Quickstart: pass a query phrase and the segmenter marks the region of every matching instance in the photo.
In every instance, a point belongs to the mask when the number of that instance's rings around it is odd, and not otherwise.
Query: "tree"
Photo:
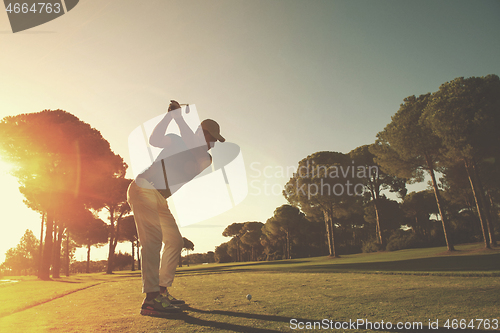
[[[232,224],[226,227],[222,234],[225,237],[233,237],[234,241],[236,245],[236,260],[237,262],[241,261],[241,241],[240,239],[244,232],[244,231],[243,227],[244,223],[232,223]]]
[[[91,248],[92,246],[99,247],[107,243],[108,239],[108,225],[100,219],[96,217],[88,210],[83,213],[78,221],[69,228],[70,233],[79,246],[85,246],[87,249],[87,254],[86,273],[90,273],[90,260]]]
[[[215,260],[219,263],[224,263],[231,262],[232,260],[231,256],[230,256],[228,247],[228,243],[226,242],[227,243],[223,243],[216,247],[215,252]]]
[[[213,251],[208,251],[205,256],[204,261],[204,262],[209,263],[214,263],[216,261],[215,258],[215,252]]]
[[[245,222],[243,225],[242,235],[240,239],[243,244],[247,245],[250,249],[250,256],[249,261],[256,261],[260,255],[258,257],[257,253],[261,253],[262,247],[261,242],[262,232],[262,228],[264,224],[261,222]]]
[[[112,274],[113,268],[113,262],[116,246],[120,238],[120,229],[122,221],[131,210],[131,209],[127,202],[127,189],[131,181],[132,180],[124,178],[124,174],[117,177],[109,178],[105,181],[106,186],[106,190],[102,190],[105,195],[104,202],[104,209],[108,211],[109,231],[108,264],[106,274]]]
[[[273,259],[280,258],[287,259],[291,258],[290,250],[291,246],[290,242],[289,231],[287,234],[287,225],[278,220],[271,216],[266,222],[262,229],[263,236],[261,242],[264,247],[266,256],[268,260],[272,258]]]
[[[367,177],[364,177],[365,181],[364,183],[374,208],[376,219],[376,228],[377,238],[382,247],[385,247],[385,240],[383,236],[379,208],[379,203],[381,196],[381,191],[389,189],[392,192],[398,192],[401,198],[406,194],[405,180],[401,179],[383,172],[379,165],[375,161],[375,156],[369,151],[370,145],[363,145],[351,151],[349,154],[351,158],[358,167],[362,167],[368,170]]]
[[[455,163],[453,164],[449,163],[443,172],[443,176],[440,179],[443,191],[443,197],[454,206],[453,210],[459,210],[464,208],[472,211],[476,206],[474,200],[467,174],[463,163]]]
[[[438,211],[435,199],[434,194],[428,191],[421,191],[419,192],[412,192],[405,196],[404,200],[401,204],[401,208],[403,212],[408,219],[407,225],[412,228],[412,231],[425,237],[428,237],[430,226],[430,214],[437,214]]]
[[[6,253],[6,258],[3,264],[4,267],[10,270],[15,274],[19,274],[24,273],[25,275],[34,274],[37,270],[39,255],[38,249],[39,245],[39,241],[34,235],[32,231],[27,229],[25,232],[18,245],[14,248],[9,249]]]
[[[228,260],[224,254],[223,256],[221,251],[226,251],[229,256],[234,257],[234,261],[242,261],[257,260],[261,257],[262,251],[261,239],[263,223],[252,221],[253,222],[234,223],[226,227],[222,234],[226,237],[232,237],[230,241],[222,248],[215,252],[216,257],[219,253],[219,258],[223,258],[223,260]]]
[[[381,232],[385,240],[391,232],[395,230],[400,229],[403,222],[403,214],[399,206],[398,202],[391,200],[384,196],[383,196],[378,199],[378,205],[379,215],[380,219],[384,221],[384,223],[381,227]],[[365,206],[364,212],[365,210],[364,220],[371,224],[376,224],[376,216],[373,201]]]
[[[21,184],[20,190],[26,199],[25,203],[31,208],[45,215],[45,236],[42,263],[38,277],[48,280],[54,257],[56,261],[54,272],[58,274],[57,268],[59,257],[54,255],[54,242],[58,246],[66,227],[65,222],[58,214],[67,204],[69,200],[94,208],[101,208],[105,199],[106,179],[123,177],[127,167],[122,158],[111,151],[109,144],[98,131],[71,114],[61,110],[46,110],[37,113],[23,114],[4,118],[0,123],[0,132],[4,133],[4,140],[0,141],[0,153],[16,166],[13,172]],[[59,238],[54,239],[54,231]]]
[[[74,243],[71,239],[69,231],[69,227],[78,222],[81,218],[85,218],[86,212],[84,206],[80,200],[73,198],[68,198],[64,207],[60,207],[54,214],[53,250],[52,269],[52,276],[56,278],[60,277],[61,265],[61,261],[64,257],[66,276],[69,276],[69,272],[70,262],[75,250]],[[65,248],[62,247],[63,241],[65,241]]]
[[[286,204],[279,207],[274,211],[274,215],[268,220],[262,229],[267,238],[276,242],[280,243],[283,250],[283,257],[286,259],[292,259],[292,244],[297,243],[300,238],[304,236],[300,234],[302,225],[308,222],[304,214],[296,207]]]
[[[188,239],[184,237],[183,238],[183,248],[181,252],[185,250],[186,250],[186,259],[188,256],[188,252],[189,250],[194,251],[194,243]],[[179,262],[179,267],[182,267],[182,255],[180,255]],[[189,266],[189,261],[188,263],[188,268]]]
[[[132,265],[131,270],[135,272],[135,255],[136,245],[138,248],[138,236],[134,216],[130,215],[123,218],[121,224],[121,240],[126,241],[130,241],[132,247],[131,251],[132,255]]]
[[[443,207],[441,197],[435,175],[435,171],[439,169],[438,162],[441,156],[441,141],[422,120],[422,114],[431,98],[430,93],[419,97],[411,96],[405,98],[399,109],[385,129],[377,134],[377,140],[370,150],[376,157],[375,161],[379,164],[384,172],[405,179],[409,182],[422,182],[426,171],[431,178],[432,185],[441,220],[448,251],[453,251],[454,247],[449,232],[449,223]]]
[[[120,251],[116,254],[115,259],[113,262],[113,269],[116,269],[123,270],[126,266],[131,264],[132,260],[132,256],[131,255],[127,253],[123,253]]]
[[[354,167],[347,155],[337,152],[329,152],[325,151],[315,153],[300,161],[297,171],[285,186],[283,193],[288,202],[310,216],[317,216],[322,213],[325,223],[329,252],[331,257],[338,257],[336,245],[335,232],[339,219],[349,214],[349,207],[356,199],[356,184],[353,183],[356,177]]]
[[[442,142],[446,150],[446,157],[453,162],[460,161],[464,164],[477,208],[477,212],[482,225],[485,247],[489,248],[491,244],[496,245],[493,227],[491,221],[490,207],[486,200],[479,169],[481,160],[497,156],[500,143],[500,135],[498,130],[500,126],[500,78],[495,75],[489,75],[485,77],[457,78],[441,85],[438,91],[433,94],[432,100],[425,109],[423,120]]]
[[[471,188],[467,173],[463,163],[458,162],[453,164],[449,164],[443,174],[441,181],[443,185],[443,197],[446,201],[449,208],[451,225],[454,227],[454,236],[457,242],[465,243],[468,242],[475,242],[480,240],[484,240],[483,226],[478,216],[477,208]],[[492,172],[489,175],[489,181],[494,183],[492,176]]]

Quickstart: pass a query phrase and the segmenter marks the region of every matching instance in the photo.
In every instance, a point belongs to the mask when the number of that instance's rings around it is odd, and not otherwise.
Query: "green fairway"
[[[399,323],[422,323],[424,330],[393,329],[393,331],[449,332],[445,327],[447,319],[468,324],[462,332],[476,332],[480,322],[471,319],[488,319],[491,332],[495,324],[494,319],[499,320],[500,295],[500,250],[482,251],[480,245],[459,246],[456,254],[445,254],[443,248],[409,250],[383,253],[351,255],[334,260],[326,257],[269,262],[214,264],[180,268],[171,293],[186,300],[191,307],[182,315],[169,319],[140,316],[139,311],[142,300],[140,272],[118,272],[112,275],[98,274],[83,274],[51,281],[40,281],[33,278],[23,278],[18,282],[0,284],[0,332],[270,332],[313,331],[299,328],[320,323],[330,331],[366,332],[364,328],[343,330],[340,325],[365,318],[374,325],[390,322],[395,326]],[[427,330],[428,322],[439,320],[439,330]],[[253,295],[250,302],[246,298],[247,293]],[[379,332],[391,331],[380,326]],[[483,320],[481,330],[487,328]]]
[[[265,262],[243,263],[214,264],[198,266],[192,269],[184,268],[179,271],[183,273],[192,272],[192,273],[252,270],[290,272],[315,272],[330,273],[353,272],[393,274],[457,275],[470,276],[500,276],[500,250],[484,250],[481,244],[456,245],[457,252],[447,253],[445,247],[403,250],[391,252],[381,252],[377,253],[345,255],[340,258],[332,259],[326,257],[308,258]]]

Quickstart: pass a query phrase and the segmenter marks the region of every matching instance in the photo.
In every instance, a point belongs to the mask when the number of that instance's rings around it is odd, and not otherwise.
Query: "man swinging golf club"
[[[142,291],[147,294],[141,308],[141,315],[162,316],[183,311],[179,307],[185,305],[185,301],[174,298],[168,291],[173,282],[176,268],[183,245],[183,239],[175,220],[169,209],[166,199],[209,166],[212,162],[212,157],[208,152],[214,145],[216,141],[224,142],[225,140],[220,134],[219,124],[211,119],[205,119],[194,133],[183,119],[180,103],[172,100],[165,116],[154,129],[149,139],[150,145],[161,148],[161,152],[151,166],[141,172],[129,186],[127,194],[127,200],[133,211],[139,239],[142,246]],[[171,134],[165,134],[168,126],[173,119],[177,123],[181,135]],[[164,245],[161,255],[162,242]]]

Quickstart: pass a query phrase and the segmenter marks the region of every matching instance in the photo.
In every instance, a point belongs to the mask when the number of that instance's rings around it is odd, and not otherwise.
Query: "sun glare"
[[[40,214],[28,208],[23,202],[24,197],[19,190],[19,184],[17,178],[9,173],[14,169],[14,165],[3,160],[0,155],[0,184],[2,184],[2,191],[0,191],[0,211],[2,211],[2,218],[0,222],[3,231],[0,235],[0,264],[5,260],[5,253],[8,249],[16,246],[27,229],[34,231],[38,238],[40,227]]]
[[[2,181],[4,177],[2,176],[7,175],[8,175],[10,171],[11,171],[13,167],[10,163],[6,162],[0,157],[0,181]]]

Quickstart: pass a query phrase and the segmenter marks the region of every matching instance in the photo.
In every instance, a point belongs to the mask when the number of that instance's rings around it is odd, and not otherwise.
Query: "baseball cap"
[[[202,129],[208,132],[215,138],[221,142],[225,142],[225,138],[220,135],[220,128],[219,124],[215,121],[211,119],[206,119],[201,122],[201,125]]]

